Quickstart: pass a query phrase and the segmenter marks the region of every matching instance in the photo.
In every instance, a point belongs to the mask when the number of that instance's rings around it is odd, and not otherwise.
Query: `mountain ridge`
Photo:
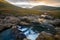
[[[18,10],[23,9],[23,8],[15,6],[4,0],[0,0],[0,10]]]
[[[53,10],[60,10],[60,7],[54,7],[50,6],[41,5],[37,6],[36,6],[31,9],[40,10],[48,10],[46,11]]]

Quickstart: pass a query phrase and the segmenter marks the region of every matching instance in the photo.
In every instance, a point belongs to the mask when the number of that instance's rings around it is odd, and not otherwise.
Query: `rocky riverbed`
[[[13,16],[13,15],[7,15],[8,16],[0,15],[0,40],[30,40],[31,39],[31,40],[33,39],[33,40],[60,40],[59,36],[60,37],[60,19],[57,18],[55,18],[49,15],[43,14],[42,15],[30,15],[30,16]],[[33,35],[32,35],[32,37],[29,39],[29,37],[28,36],[32,34],[37,34],[37,35],[35,35],[36,37],[33,37]],[[8,38],[5,38],[8,37]],[[35,39],[32,38],[35,38]],[[5,35],[5,34],[7,34]],[[8,36],[8,35],[10,35]],[[28,32],[27,31],[28,31]],[[26,32],[27,32],[27,33]]]

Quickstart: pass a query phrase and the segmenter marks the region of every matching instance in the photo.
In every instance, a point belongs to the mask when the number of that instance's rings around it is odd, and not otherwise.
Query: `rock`
[[[56,40],[60,40],[60,27],[56,27],[55,30],[56,28],[56,35],[54,35],[55,39]]]
[[[16,17],[12,16],[5,16],[7,17],[3,20],[7,23],[18,24],[20,21],[20,19]]]
[[[16,24],[20,23],[20,19],[14,16],[8,16],[4,17],[4,19],[2,18],[0,18],[0,31],[2,31],[9,28],[13,25],[18,25]]]
[[[54,35],[50,33],[44,32],[45,31],[41,32],[39,36],[38,36],[36,40],[60,40],[60,33],[58,32]]]
[[[51,24],[55,26],[60,26],[60,19],[57,19],[53,20]]]
[[[39,17],[50,20],[55,19],[51,16],[47,14],[49,13],[45,13],[43,14]]]
[[[15,26],[13,26],[12,29],[12,34],[14,38],[15,36],[16,40],[27,40],[26,35],[24,35],[22,31],[18,30],[19,29]]]
[[[21,21],[20,24],[21,25],[27,26],[31,24],[26,22]]]
[[[4,24],[0,24],[0,32],[2,32],[6,30],[11,28],[14,24],[8,23],[2,23]]]
[[[12,28],[6,30],[1,33],[0,34],[1,34],[0,37],[1,39],[0,40],[2,39],[3,40],[27,40],[26,35],[25,37],[25,33],[24,35],[23,32],[19,30],[18,29],[16,25],[13,25]]]
[[[44,40],[44,37],[39,35],[36,40]]]
[[[54,38],[52,34],[51,33],[43,32],[45,31],[41,32],[39,36],[38,36],[36,40],[54,40]]]
[[[0,19],[0,24],[3,23],[4,20],[2,19]]]
[[[0,19],[4,19],[5,17],[5,16],[0,14]]]
[[[60,26],[60,19],[56,19],[55,21],[56,25],[55,23],[56,26]]]
[[[57,27],[55,28],[56,32],[60,34],[60,27]]]
[[[57,35],[54,35],[55,40],[60,40],[60,34],[55,34]]]
[[[25,38],[22,40],[30,40],[26,38]]]

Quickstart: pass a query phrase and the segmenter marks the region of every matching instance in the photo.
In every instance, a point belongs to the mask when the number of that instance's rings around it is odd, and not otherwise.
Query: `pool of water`
[[[0,33],[0,40],[14,40],[16,38],[12,38],[12,36],[11,31],[13,30],[9,29],[7,30],[3,31],[5,32]]]

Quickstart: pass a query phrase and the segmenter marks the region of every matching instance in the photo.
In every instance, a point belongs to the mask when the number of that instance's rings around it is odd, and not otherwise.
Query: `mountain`
[[[7,15],[11,14],[16,15],[27,15],[34,14],[38,14],[43,13],[37,10],[29,9],[27,9],[15,6],[3,0],[0,0],[0,14],[5,14],[3,15],[7,14],[5,15],[9,14]]]
[[[11,4],[4,0],[0,0],[0,14],[2,14],[6,15],[4,14],[8,15],[12,14],[15,15],[20,15],[20,14],[20,10],[26,10],[20,7],[15,6]],[[19,13],[19,14],[18,14],[18,13]]]
[[[4,1],[0,1],[0,10],[5,10],[9,9],[10,10],[14,10],[19,9],[19,10],[24,8],[17,7],[13,5],[12,5],[9,3],[3,0]]]
[[[60,7],[55,7],[45,6],[41,5],[43,6],[36,6],[31,9],[27,9],[15,6],[3,0],[0,0],[0,14],[9,15],[11,14],[12,16],[12,14],[17,16],[20,15],[18,16],[23,15],[29,15],[34,14],[35,15],[39,15],[45,12],[42,10],[48,10],[46,11],[50,10],[54,10],[53,11],[49,11],[50,15],[51,13],[52,15],[57,17],[60,18],[60,11]],[[55,11],[56,9],[57,11]],[[41,10],[43,11],[40,11]],[[59,10],[59,11],[58,11],[58,10]]]
[[[54,7],[50,6],[41,5],[37,6],[36,6],[31,9],[42,10],[48,10],[46,11],[51,10],[60,10],[60,7]]]

